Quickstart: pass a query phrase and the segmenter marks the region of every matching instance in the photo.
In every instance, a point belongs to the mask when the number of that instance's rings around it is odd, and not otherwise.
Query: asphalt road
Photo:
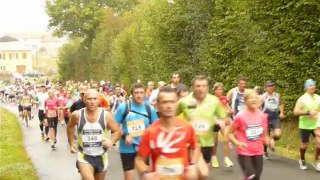
[[[49,143],[42,140],[40,135],[39,122],[37,116],[37,110],[33,109],[34,119],[30,122],[29,127],[25,127],[24,124],[20,124],[24,135],[24,145],[30,157],[36,168],[38,175],[41,180],[77,180],[81,179],[75,165],[76,159],[76,155],[70,153],[68,143],[67,145],[66,125],[63,126],[59,124],[58,129],[56,151],[52,151]],[[271,160],[264,160],[264,167],[261,179],[264,180],[282,180],[286,179],[295,180],[320,180],[320,173],[316,171],[310,164],[307,170],[300,170],[297,161],[284,158],[274,155],[270,155]],[[243,176],[236,160],[234,151],[231,158],[234,162],[235,166],[231,168],[226,168],[222,167],[223,163],[222,158],[223,153],[220,145],[219,148],[218,157],[220,164],[220,168],[215,169],[211,169],[210,176],[210,180],[240,180]],[[109,164],[107,176],[107,179],[112,180],[123,180],[123,174],[119,154],[117,151],[111,149],[108,152]],[[18,115],[17,106],[10,104],[6,104],[0,103],[0,106]]]

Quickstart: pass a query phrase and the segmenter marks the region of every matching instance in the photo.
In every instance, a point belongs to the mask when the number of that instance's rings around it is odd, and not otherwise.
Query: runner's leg
[[[78,162],[77,161],[81,177],[83,178],[81,179],[88,180],[95,180],[94,173],[94,169],[92,165],[90,164]]]

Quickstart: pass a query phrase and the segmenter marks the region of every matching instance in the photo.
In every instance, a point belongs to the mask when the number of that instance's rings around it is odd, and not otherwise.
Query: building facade
[[[20,74],[22,74],[26,72],[30,72],[33,70],[32,63],[32,57],[33,59],[32,50],[32,46],[28,46],[18,41],[15,41],[11,42],[0,42],[0,71],[18,72]]]

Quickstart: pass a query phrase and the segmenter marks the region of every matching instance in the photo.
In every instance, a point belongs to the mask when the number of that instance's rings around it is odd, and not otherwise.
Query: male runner
[[[174,89],[176,92],[178,88],[182,86],[186,86],[185,85],[181,83],[181,81],[180,74],[176,72],[175,72],[171,74],[171,84],[168,85],[167,88]]]
[[[315,132],[317,127],[316,123],[319,115],[320,105],[320,96],[316,94],[315,95],[316,89],[316,83],[313,79],[309,79],[305,82],[304,86],[306,93],[299,98],[296,103],[294,110],[294,114],[298,116],[299,116],[299,126],[301,139],[300,154],[301,158],[299,161],[300,169],[307,169],[305,158],[305,153],[309,143],[309,138],[312,134],[315,138]],[[313,165],[317,171],[320,171],[320,164],[319,160],[320,152],[320,137],[316,135],[317,146],[316,148],[315,161]]]
[[[129,100],[125,103],[120,104],[114,116],[118,124],[122,126],[123,133],[124,133],[120,141],[120,155],[124,172],[124,180],[134,180],[134,161],[140,142],[141,136],[147,127],[156,120],[158,119],[156,112],[153,107],[149,105],[144,103],[145,94],[145,90],[143,84],[137,83],[132,86],[131,90],[132,100]]]
[[[138,154],[135,160],[136,167],[142,179],[148,180],[161,179],[197,179],[196,167],[195,164],[197,163],[200,156],[200,150],[193,127],[186,121],[177,117],[176,112],[178,105],[178,97],[174,89],[170,89],[160,91],[157,101],[159,113],[161,118],[151,125],[143,134],[139,149]],[[151,155],[151,168],[145,163],[148,159]]]
[[[22,103],[23,111],[22,116],[23,114],[22,118],[23,117],[22,119],[24,119],[27,127],[29,126],[29,120],[31,120],[31,109],[33,108],[31,108],[33,100],[32,96],[28,94],[28,89],[25,88],[22,96]]]
[[[247,81],[244,77],[240,78],[239,77],[237,87],[233,88],[228,92],[227,97],[228,102],[231,102],[231,107],[233,111],[233,115],[235,115],[239,112],[245,109],[244,97],[244,93],[245,93],[247,89],[246,88]]]
[[[45,112],[44,114],[45,108],[45,102],[49,97],[47,92],[46,91],[46,87],[45,85],[41,85],[40,88],[41,88],[40,92],[36,93],[35,104],[37,104],[38,110],[38,117],[40,122],[39,126],[41,131],[41,134],[42,138],[45,138],[44,135],[48,136],[49,128],[47,125],[45,128],[45,133],[43,127],[44,126]]]
[[[191,93],[186,97],[182,98],[179,102],[179,106],[177,114],[183,113],[183,117],[190,121],[196,132],[197,137],[201,147],[203,158],[208,165],[207,167],[203,167],[198,170],[205,170],[201,174],[203,179],[206,178],[208,170],[212,155],[214,143],[214,135],[213,129],[215,124],[217,124],[222,128],[224,128],[225,124],[229,119],[225,110],[221,104],[218,98],[210,94],[208,94],[209,84],[208,78],[202,75],[198,75],[193,79],[192,83],[193,93]]]
[[[67,126],[68,141],[71,149],[71,153],[78,153],[77,166],[80,172],[82,178],[86,180],[88,179],[103,180],[105,177],[108,164],[107,159],[108,161],[106,150],[119,140],[121,136],[121,131],[111,114],[103,109],[98,107],[99,103],[99,93],[94,89],[89,89],[85,95],[84,100],[87,107],[72,113],[70,121]],[[77,148],[74,143],[74,132],[77,125],[79,141],[79,153]],[[107,130],[111,130],[113,134],[111,141],[107,139]]]
[[[267,81],[265,85],[266,91],[262,96],[263,106],[263,110],[268,116],[268,125],[269,135],[272,130],[273,130],[273,136],[271,137],[272,143],[276,143],[274,142],[277,141],[281,138],[281,131],[280,118],[284,118],[284,105],[282,100],[279,94],[275,92],[275,86],[273,82],[271,81]],[[264,158],[268,160],[269,158],[267,150],[267,146],[264,146],[264,152],[265,150]]]

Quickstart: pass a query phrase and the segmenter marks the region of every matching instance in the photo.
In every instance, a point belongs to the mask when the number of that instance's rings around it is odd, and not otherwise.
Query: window
[[[2,57],[5,61],[6,55],[5,57],[5,53],[4,54],[3,52]]]
[[[0,59],[2,59],[2,54],[0,54]]]
[[[9,59],[17,59],[16,53],[9,53]]]
[[[16,53],[16,59],[18,59],[18,53]]]
[[[23,55],[22,53],[23,59],[27,59],[27,53],[23,53]]]

